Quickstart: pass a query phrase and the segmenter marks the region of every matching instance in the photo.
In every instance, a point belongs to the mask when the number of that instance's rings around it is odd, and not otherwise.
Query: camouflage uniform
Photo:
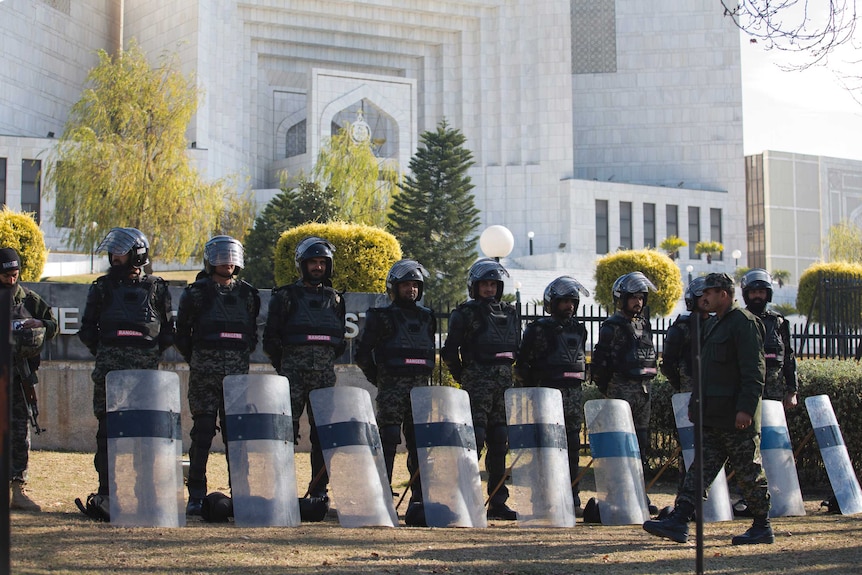
[[[487,488],[489,495],[498,485],[502,485],[490,501],[492,506],[505,504],[508,497],[508,489],[502,482],[505,476],[508,444],[504,395],[506,390],[513,386],[513,364],[517,350],[520,333],[520,324],[515,309],[505,302],[490,303],[486,301],[471,300],[458,306],[451,314],[449,322],[449,332],[440,355],[454,378],[469,395],[477,447],[480,454],[484,445],[488,445],[485,462],[488,478]],[[478,345],[479,338],[490,336],[497,340],[491,345]]]
[[[685,314],[678,317],[672,325],[668,328],[663,348],[661,370],[670,384],[676,392],[692,392],[692,379],[690,363],[691,343],[691,314]]]
[[[754,518],[767,518],[770,507],[766,478],[761,465],[760,452],[760,406],[765,374],[765,364],[762,342],[764,331],[761,320],[735,303],[722,317],[713,317],[705,323],[702,349],[703,377],[703,477],[704,485],[710,485],[724,464],[728,462]],[[688,474],[676,499],[694,506],[697,495],[695,491],[695,474]],[[752,415],[753,424],[744,429],[737,429],[735,424],[738,411]]]
[[[336,380],[334,362],[343,352],[346,346],[344,338],[346,309],[342,295],[326,285],[309,286],[299,281],[273,290],[263,337],[263,349],[279,374],[288,378],[289,382],[295,441],[299,441],[299,420],[307,405],[310,430],[312,472],[313,476],[309,485],[312,496],[325,496],[328,478],[309,400],[309,393],[316,389],[335,386]],[[325,314],[327,319],[340,325],[341,338],[335,335],[319,337],[312,333],[307,334],[307,343],[289,343],[297,335],[295,327],[300,299],[306,295],[322,298],[324,304],[320,311]],[[320,478],[314,482],[319,473]]]
[[[99,424],[96,437],[97,445],[94,464],[99,476],[99,495],[109,495],[108,474],[106,412],[106,376],[109,371],[135,369],[157,370],[162,352],[174,344],[174,335],[171,298],[166,282],[157,276],[147,276],[143,273],[136,279],[118,277],[112,272],[95,280],[89,290],[85,308],[78,334],[79,338],[95,357],[95,366],[91,376],[94,383],[93,408]],[[149,295],[145,303],[153,312],[149,320],[159,331],[153,339],[129,338],[129,344],[122,344],[113,340],[108,341],[102,325],[104,319],[103,315],[113,298],[114,293],[121,289],[149,289]]]
[[[363,331],[359,338],[355,360],[367,379],[378,388],[376,400],[378,425],[380,430],[388,477],[391,484],[395,455],[403,432],[408,452],[407,467],[411,477],[417,476],[411,485],[411,502],[422,501],[421,483],[417,475],[418,463],[410,393],[414,387],[429,385],[435,357],[434,338],[436,331],[436,322],[430,309],[411,303],[393,303],[385,308],[373,308],[368,310]],[[408,332],[408,337],[397,337]]]
[[[581,431],[584,423],[582,382],[585,377],[585,345],[587,334],[583,323],[573,319],[563,323],[552,316],[540,319],[529,324],[525,330],[517,356],[514,372],[517,385],[555,388],[561,391],[567,440],[570,477],[573,482],[578,477]],[[548,370],[547,358],[566,356],[571,363],[567,364],[563,377],[559,377],[558,370]],[[559,353],[556,348],[567,343],[577,346],[567,355]],[[580,507],[579,486],[575,485],[572,489],[576,507]],[[564,333],[572,334],[565,338]],[[564,367],[559,363],[560,370]]]
[[[216,432],[216,417],[218,417],[227,456],[226,422],[223,389],[224,376],[248,373],[250,356],[257,344],[257,319],[260,308],[260,300],[257,290],[244,282],[232,278],[227,285],[221,285],[205,275],[185,289],[179,302],[177,320],[176,347],[190,367],[188,396],[189,406],[194,423],[190,432],[191,444],[189,451],[190,465],[187,484],[190,498],[204,498],[207,493],[206,467],[212,440]],[[233,318],[220,318],[221,327],[234,337],[216,341],[214,334],[217,330],[210,329],[211,334],[204,334],[206,321],[204,314],[213,307],[223,310],[232,310],[225,304],[225,300],[236,300],[235,304],[244,314],[228,325]]]
[[[651,411],[651,382],[657,371],[650,323],[647,319],[638,317],[630,319],[621,311],[617,311],[614,315],[603,323],[600,330],[599,338],[592,355],[592,377],[600,391],[608,398],[626,400],[629,404],[644,466],[648,468],[649,442],[649,426]]]
[[[11,404],[10,439],[11,459],[10,480],[23,483],[27,481],[31,437],[29,414],[22,385],[25,387],[34,386],[38,383],[37,372],[41,360],[40,356],[21,357],[14,352],[11,388]],[[16,284],[13,288],[12,305],[12,320],[23,319],[31,317],[42,321],[45,329],[44,341],[54,338],[58,331],[58,324],[49,305],[35,292]]]

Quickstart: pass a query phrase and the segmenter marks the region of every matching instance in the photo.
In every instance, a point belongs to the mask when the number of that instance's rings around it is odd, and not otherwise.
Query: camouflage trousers
[[[569,468],[571,481],[575,481],[579,472],[579,460],[581,445],[581,431],[584,423],[583,400],[583,391],[580,385],[576,387],[561,388],[567,443]],[[575,505],[579,506],[579,500],[577,496],[579,492],[579,485],[575,484],[573,488],[573,493],[576,497]]]
[[[298,433],[299,419],[308,406],[308,418],[311,429],[311,437],[313,445],[317,443],[317,437],[313,414],[309,401],[309,395],[311,391],[322,388],[333,387],[336,382],[334,366],[327,370],[310,370],[290,368],[282,370],[281,374],[288,378],[290,391],[292,416],[296,435],[295,440],[297,443],[299,439]]]
[[[17,376],[13,376],[11,390],[11,410],[10,433],[11,460],[10,477],[11,481],[17,481],[26,482],[28,475],[28,469],[31,440],[28,410],[24,395],[19,384]]]
[[[96,452],[94,458],[94,465],[99,478],[99,486],[98,493],[104,495],[109,494],[108,471],[108,449],[106,403],[106,377],[109,372],[118,370],[131,369],[145,369],[154,370],[158,369],[159,360],[161,355],[157,347],[146,348],[106,346],[100,344],[96,357],[95,367],[91,375],[94,384],[93,409],[98,421],[98,425],[96,437]]]
[[[117,370],[144,369],[157,371],[161,354],[157,347],[149,348],[106,346],[100,344],[96,355],[95,366],[90,378],[94,383],[93,408],[94,414],[98,417],[106,413],[106,377],[109,372]]]
[[[703,485],[710,485],[724,465],[728,464],[728,472],[733,471],[735,479],[748,506],[754,517],[766,517],[770,509],[770,498],[767,488],[767,480],[761,464],[760,447],[760,431],[753,426],[743,430],[739,430],[703,427]],[[677,497],[677,502],[685,501],[695,506],[697,494],[695,490],[696,474],[687,473],[681,490]]]
[[[194,351],[189,364],[190,368],[188,396],[189,407],[192,415],[214,414],[224,410],[223,380],[225,376],[247,374],[249,370],[249,355],[247,351],[202,349]]]
[[[378,426],[380,430],[386,468],[390,483],[392,478],[394,459],[401,440],[400,434],[403,432],[408,454],[406,465],[408,472],[413,480],[411,487],[411,502],[422,500],[421,480],[418,476],[418,460],[410,392],[415,387],[429,385],[429,376],[420,375],[400,376],[381,374],[378,378],[378,391],[376,399]]]
[[[610,382],[607,394],[608,398],[625,400],[631,408],[633,423],[638,441],[642,461],[645,469],[649,467],[650,442],[649,425],[651,413],[651,381],[646,381],[627,379],[622,378],[615,374]]]
[[[765,383],[763,394],[763,399],[782,401],[787,393],[787,387],[784,375],[780,367],[767,367]]]
[[[480,456],[484,446],[488,448],[485,458],[485,465],[488,476],[487,489],[492,506],[505,504],[509,493],[504,481],[506,468],[506,455],[508,451],[507,424],[505,405],[505,391],[513,386],[513,371],[510,365],[482,365],[472,364],[464,368],[461,380],[462,387],[469,395],[474,428],[476,435],[477,452]]]

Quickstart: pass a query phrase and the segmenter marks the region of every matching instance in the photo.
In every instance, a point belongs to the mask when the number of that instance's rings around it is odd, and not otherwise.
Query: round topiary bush
[[[648,304],[652,315],[665,316],[670,314],[683,293],[683,286],[679,269],[670,257],[653,249],[626,250],[607,255],[599,259],[596,266],[595,278],[596,282],[595,300],[609,310],[614,310],[612,287],[617,278],[629,272],[640,271],[655,284],[658,293],[651,293],[648,298]]]
[[[17,251],[21,259],[21,266],[20,281],[38,281],[41,277],[47,258],[47,251],[45,245],[43,232],[30,214],[13,211],[5,207],[0,213],[0,247],[10,247]]]
[[[831,310],[833,314],[845,321],[851,318],[851,314],[838,311],[841,306],[849,306],[856,299],[847,297],[844,291],[833,291],[819,295],[819,300],[815,302],[815,295],[823,278],[829,278],[832,282],[845,283],[853,283],[862,282],[862,264],[846,262],[816,263],[805,270],[799,280],[796,303],[796,308],[800,314],[806,315],[810,321],[821,322],[820,314],[821,308]],[[855,316],[853,325],[862,325],[862,318]],[[846,311],[852,311],[848,307]]]

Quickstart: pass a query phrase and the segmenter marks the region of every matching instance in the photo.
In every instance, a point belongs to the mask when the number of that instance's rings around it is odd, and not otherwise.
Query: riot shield
[[[411,391],[412,409],[423,495],[426,524],[430,527],[487,527],[487,518],[484,506],[476,443],[468,393],[462,390],[445,386],[414,387]]]
[[[239,526],[299,526],[300,520],[295,471],[293,433],[289,385],[286,377],[262,374],[248,375],[230,375],[224,378],[224,394],[226,417],[226,431],[230,464],[231,492],[235,523]]]
[[[387,476],[380,437],[370,397],[366,390],[356,387],[343,386],[313,390],[310,394],[310,401],[340,523],[344,527],[383,526],[398,527],[398,518],[393,505],[391,488]]]
[[[723,466],[712,483],[707,488],[708,497],[703,503],[704,523],[734,520],[733,509],[730,499],[725,469]],[[672,396],[672,403],[682,451],[684,463],[687,470],[691,468],[695,457],[694,442],[694,426],[688,416],[689,403],[691,392],[677,393]]]
[[[804,503],[801,492],[789,433],[787,427],[784,408],[781,401],[763,400],[761,422],[761,451],[762,463],[767,479],[771,505],[769,517],[796,516],[805,516]]]
[[[508,389],[505,393],[509,446],[512,471],[512,497],[516,505],[519,525],[525,527],[573,527],[575,523],[574,504],[569,467],[564,415],[561,392],[557,389],[529,387]]]
[[[827,395],[819,395],[806,398],[805,403],[832,488],[842,514],[849,515],[862,512],[862,491],[850,460],[848,452],[830,400]]]
[[[595,477],[598,505],[602,524],[614,525],[641,524],[649,519],[641,458],[629,404],[625,400],[611,399],[585,401],[584,408]]]
[[[180,416],[181,412],[179,376],[175,373],[155,370],[119,370],[107,373],[106,388],[110,514],[112,525],[174,527],[185,525]]]

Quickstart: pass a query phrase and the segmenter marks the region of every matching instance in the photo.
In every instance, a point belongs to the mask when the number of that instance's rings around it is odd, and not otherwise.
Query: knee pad
[[[401,429],[399,425],[387,425],[380,428],[381,441],[383,445],[391,445],[398,446],[401,442]]]
[[[488,448],[489,452],[499,453],[500,452],[506,452],[508,448],[508,435],[506,426],[496,426],[491,428],[488,440]]]
[[[193,417],[193,425],[190,432],[190,436],[193,442],[202,445],[211,445],[212,440],[215,436],[217,428],[216,425],[216,414],[206,414]]]
[[[486,431],[484,427],[475,427],[474,429],[477,451],[481,452],[484,447],[486,439]]]

